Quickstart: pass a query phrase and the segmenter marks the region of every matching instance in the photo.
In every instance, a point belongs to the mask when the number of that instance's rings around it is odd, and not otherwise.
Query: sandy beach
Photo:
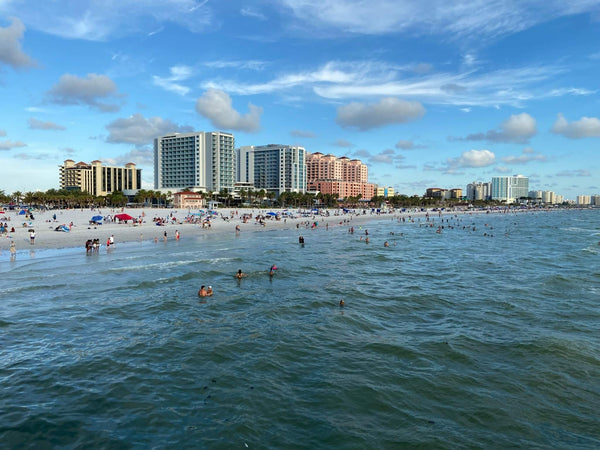
[[[135,208],[103,209],[73,209],[33,211],[33,220],[16,211],[6,211],[0,215],[0,221],[7,224],[9,231],[0,237],[0,251],[8,251],[11,242],[15,242],[17,250],[74,248],[79,246],[83,250],[88,239],[99,239],[100,244],[105,247],[108,239],[113,235],[116,246],[120,242],[165,240],[165,232],[168,240],[174,240],[178,232],[181,240],[201,234],[234,233],[246,233],[266,230],[304,228],[316,222],[319,227],[350,226],[350,222],[357,224],[382,217],[371,213],[369,208],[365,214],[360,210],[344,213],[337,210],[329,210],[329,216],[313,214],[305,210],[257,209],[220,209],[211,215],[202,215],[196,210],[181,210],[169,208]],[[124,222],[114,222],[110,220],[103,220],[101,225],[90,222],[93,216],[111,218],[119,214],[127,214],[137,220]],[[31,229],[35,231],[34,243],[29,242]],[[163,224],[157,225],[157,218]],[[70,231],[56,231],[57,228]],[[277,213],[278,217],[268,213]],[[206,221],[209,217],[210,227]],[[384,217],[392,217],[387,213]]]
[[[262,209],[239,208],[218,209],[212,214],[202,214],[197,210],[185,210],[169,208],[124,208],[114,209],[105,208],[101,209],[72,209],[33,211],[34,219],[28,218],[19,211],[6,211],[0,215],[0,222],[8,224],[8,232],[0,236],[0,252],[8,252],[11,242],[15,242],[17,250],[74,248],[81,247],[83,251],[87,239],[98,239],[102,247],[106,246],[108,239],[112,236],[116,245],[120,242],[165,240],[175,240],[178,233],[181,240],[202,234],[235,233],[246,233],[277,229],[301,229],[310,228],[315,221],[319,227],[341,227],[359,226],[371,220],[391,220],[411,217],[417,220],[429,214],[434,221],[437,217],[459,214],[482,214],[507,212],[501,210],[479,211],[455,210],[451,209],[443,211],[414,209],[410,210],[378,213],[370,209],[353,209],[345,212],[341,209],[322,210],[318,213],[303,209]],[[126,214],[136,219],[125,222],[110,220],[119,214]],[[89,223],[94,216],[103,216],[102,224]],[[35,239],[33,245],[30,240],[30,231],[35,230]],[[58,227],[70,231],[56,231]]]

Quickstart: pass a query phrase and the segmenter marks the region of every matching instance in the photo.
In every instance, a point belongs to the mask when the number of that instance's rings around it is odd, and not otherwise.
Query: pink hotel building
[[[368,167],[359,160],[355,159],[351,160],[346,157],[339,157],[329,154],[327,155],[318,152],[306,155],[307,181],[307,191],[319,191],[324,194],[337,194],[339,198],[356,197],[360,195],[361,199],[369,200],[375,195],[375,185],[368,182]]]

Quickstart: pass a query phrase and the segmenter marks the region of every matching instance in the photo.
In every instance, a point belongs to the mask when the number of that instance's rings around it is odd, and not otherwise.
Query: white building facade
[[[487,200],[491,199],[491,183],[474,182],[467,185],[466,196],[469,200]]]
[[[284,192],[306,193],[306,151],[303,147],[286,145],[271,145],[262,146],[244,146],[236,150],[237,181],[241,183],[252,183],[256,189],[263,189],[268,192],[274,193],[277,197]]]
[[[235,139],[232,134],[221,132],[175,133],[159,137],[154,140],[154,189],[180,189],[190,188],[197,191],[206,191],[219,192],[224,189],[233,191],[235,183]]]
[[[521,197],[527,198],[529,193],[529,178],[522,175],[516,175],[514,176],[492,177],[492,200],[501,201],[508,203],[517,203]]]

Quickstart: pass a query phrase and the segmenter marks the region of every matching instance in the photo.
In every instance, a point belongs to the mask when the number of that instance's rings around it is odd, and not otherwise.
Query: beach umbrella
[[[276,216],[278,215],[274,212],[268,212],[267,215],[272,216]]]
[[[91,217],[91,221],[96,222],[104,221],[103,220],[103,216],[99,215],[98,215]]]
[[[116,218],[121,221],[126,221],[135,219],[133,217],[127,214],[121,213],[123,214],[118,214],[114,216]]]

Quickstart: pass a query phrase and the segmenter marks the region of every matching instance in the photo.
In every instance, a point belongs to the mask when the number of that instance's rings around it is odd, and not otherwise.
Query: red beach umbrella
[[[114,216],[116,218],[120,220],[121,221],[126,221],[135,219],[131,216],[127,214],[121,213],[123,214],[118,214]]]

